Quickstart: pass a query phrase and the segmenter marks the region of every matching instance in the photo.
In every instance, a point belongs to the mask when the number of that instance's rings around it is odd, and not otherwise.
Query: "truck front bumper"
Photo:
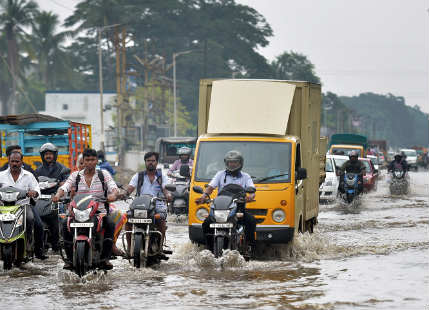
[[[287,225],[256,225],[256,240],[261,241],[265,243],[287,243],[293,239],[294,233],[294,228]],[[191,241],[196,243],[203,244],[205,243],[205,240],[201,224],[193,224],[189,226],[189,237]]]

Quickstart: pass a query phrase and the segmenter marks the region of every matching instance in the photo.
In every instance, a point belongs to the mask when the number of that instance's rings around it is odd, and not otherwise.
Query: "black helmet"
[[[395,154],[394,157],[394,159],[400,160],[402,158],[402,154]]]
[[[349,159],[352,159],[350,158],[354,157],[358,158],[358,155],[356,151],[355,150],[351,150],[353,151],[350,151],[348,155],[349,155]]]
[[[244,160],[242,154],[238,151],[234,150],[230,150],[232,151],[227,152],[224,158],[224,160],[225,166],[227,171],[231,172],[235,172],[241,170],[243,166],[244,162]],[[239,166],[231,168],[228,163],[232,161],[237,161],[239,162]]]

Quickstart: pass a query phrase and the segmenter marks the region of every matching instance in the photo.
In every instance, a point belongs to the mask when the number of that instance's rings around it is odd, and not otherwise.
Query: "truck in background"
[[[318,191],[320,179],[324,177],[324,156],[322,166],[320,150],[325,153],[326,148],[320,138],[321,85],[306,82],[257,80],[206,80],[200,80],[199,118],[198,123],[199,138],[197,142],[193,172],[191,182],[191,188],[196,185],[204,187],[218,171],[225,169],[223,159],[227,151],[238,150],[243,154],[244,160],[243,170],[251,175],[256,187],[256,202],[246,206],[249,213],[254,215],[257,221],[256,240],[268,243],[286,243],[292,240],[295,232],[313,231],[319,211],[319,195]],[[190,238],[192,242],[205,243],[201,225],[209,211],[208,205],[196,205],[195,200],[199,195],[191,190],[188,221]]]
[[[33,169],[42,164],[39,151],[40,147],[45,143],[50,142],[57,146],[59,151],[57,161],[69,168],[73,171],[77,169],[77,157],[86,148],[91,146],[91,127],[90,125],[73,122],[46,115],[38,114],[25,114],[19,115],[0,116],[0,128],[1,150],[0,165],[4,165],[8,160],[6,153],[6,148],[10,145],[20,145],[22,149],[24,157],[24,162],[32,166]]]
[[[358,152],[359,157],[365,157],[365,152],[367,148],[368,142],[366,137],[361,135],[355,134],[335,134],[331,136],[330,143],[329,153],[335,155],[348,155],[352,151]]]

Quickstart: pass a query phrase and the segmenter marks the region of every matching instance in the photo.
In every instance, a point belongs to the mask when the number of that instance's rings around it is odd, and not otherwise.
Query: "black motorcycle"
[[[151,196],[152,195],[144,195],[135,197],[130,205],[130,209],[127,213],[128,223],[131,223],[131,231],[125,231],[122,237],[123,246],[130,255],[134,265],[136,268],[145,267],[160,263],[161,259],[169,259],[165,256],[168,254],[172,254],[172,250],[164,249],[164,241],[162,237],[162,233],[158,230],[155,224],[156,206],[157,201],[165,201],[165,199]],[[130,248],[129,250],[125,241],[126,234],[131,234],[131,241]],[[170,191],[175,191],[175,186],[167,185],[166,188]]]
[[[238,192],[228,192],[225,187],[218,195],[215,199],[211,200],[210,197],[206,202],[211,204],[210,209],[209,216],[211,220],[210,228],[213,229],[213,234],[204,237],[212,237],[214,242],[213,245],[213,253],[216,258],[221,257],[225,249],[238,250],[242,255],[246,255],[247,249],[247,244],[245,236],[244,226],[239,219],[243,218],[243,214],[245,203],[246,193],[254,193],[257,189],[250,187],[245,189],[243,188]],[[193,190],[197,193],[203,194],[203,188],[194,185]]]
[[[407,175],[405,170],[399,167],[395,167],[391,172],[391,178],[390,182],[389,187],[391,194],[396,195],[404,195],[408,193],[409,184],[407,179]]]
[[[188,165],[182,165],[179,171],[173,172],[174,183],[176,190],[172,192],[173,200],[170,204],[171,213],[176,214],[188,214],[189,204],[189,198],[190,176],[190,169]]]

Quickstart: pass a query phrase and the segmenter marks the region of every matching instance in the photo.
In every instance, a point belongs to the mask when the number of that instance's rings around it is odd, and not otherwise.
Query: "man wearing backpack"
[[[127,195],[131,194],[136,189],[136,196],[145,195],[159,196],[163,194],[169,200],[171,200],[171,194],[164,188],[168,181],[165,175],[163,175],[161,169],[156,169],[158,163],[159,155],[157,152],[149,152],[144,155],[146,170],[136,173],[131,179],[129,184],[126,188]],[[156,206],[155,224],[160,232],[161,232],[164,239],[166,229],[167,205],[161,201],[157,201]],[[127,234],[127,238],[128,248],[130,248],[131,240],[130,234]],[[126,226],[126,230],[131,230],[131,225],[127,223]]]
[[[73,172],[65,182],[58,190],[52,201],[57,202],[67,192],[72,192],[72,196],[76,194],[90,194],[97,198],[107,198],[108,203],[117,200],[118,188],[112,177],[108,171],[95,169],[98,161],[97,152],[93,149],[85,149],[83,153],[84,169],[82,170]],[[109,210],[108,205],[100,206],[98,210],[103,213],[106,212],[108,215],[103,217],[104,236],[104,240],[101,258],[104,259],[103,269],[111,269],[113,267],[109,260],[112,250],[115,225],[111,215],[109,215]],[[67,257],[69,262],[63,267],[66,269],[71,267],[72,255],[73,237],[67,226],[67,221],[65,221],[63,227],[64,245]]]

